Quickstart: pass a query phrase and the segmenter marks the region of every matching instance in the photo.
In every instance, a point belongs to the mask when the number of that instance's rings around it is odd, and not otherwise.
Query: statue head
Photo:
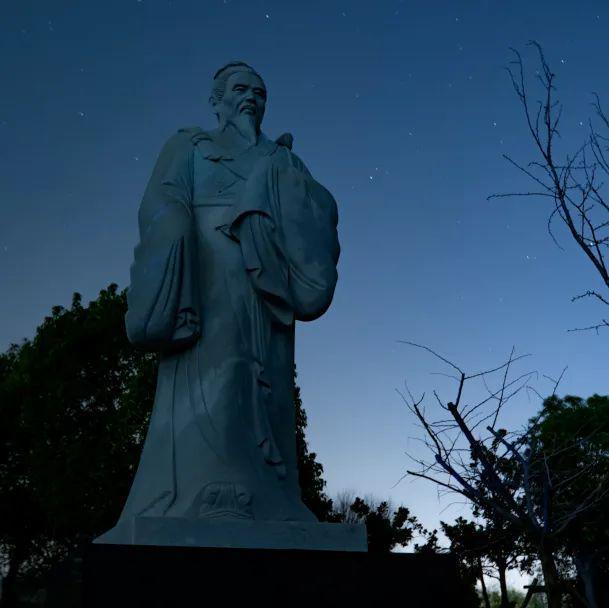
[[[236,125],[247,123],[258,133],[264,116],[267,95],[264,82],[259,74],[249,65],[240,61],[233,61],[220,68],[214,75],[211,95],[209,101],[218,119],[220,128],[224,128],[227,123],[231,122]]]

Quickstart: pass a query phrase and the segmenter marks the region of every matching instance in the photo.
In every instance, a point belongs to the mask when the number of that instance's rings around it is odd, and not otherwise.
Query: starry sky
[[[525,164],[536,156],[504,67],[511,58],[509,47],[521,49],[531,78],[537,65],[528,40],[541,42],[557,77],[557,89],[564,106],[560,152],[573,151],[585,138],[593,90],[609,103],[606,63],[609,55],[609,6],[602,0],[472,0],[466,1],[390,0],[106,0],[5,2],[0,9],[0,71],[3,90],[0,100],[0,285],[0,349],[29,336],[54,304],[69,305],[74,290],[87,302],[112,281],[125,288],[137,235],[137,207],[162,143],[181,126],[213,127],[215,120],[207,104],[213,72],[232,59],[246,60],[262,74],[269,90],[264,132],[273,138],[288,130],[294,135],[294,149],[318,180],[334,193],[339,205],[342,252],[335,301],[323,319],[298,326],[296,358],[304,403],[309,418],[308,439],[323,465],[330,495],[346,489],[406,505],[430,527],[466,512],[423,481],[399,481],[409,463],[405,451],[420,453],[420,433],[396,391],[407,384],[417,394],[437,388],[446,400],[455,395],[450,380],[433,374],[449,370],[427,353],[397,341],[408,340],[430,346],[471,373],[503,363],[512,348],[531,355],[515,371],[538,370],[537,390],[543,394],[553,386],[543,375],[555,377],[568,365],[558,392],[584,395],[609,393],[606,369],[609,335],[566,331],[599,321],[605,312],[593,301],[570,302],[573,295],[603,287],[590,264],[557,224],[558,249],[546,232],[547,202],[535,199],[486,199],[492,193],[530,189],[530,183],[501,157],[504,153]],[[540,401],[523,393],[505,409],[504,423],[515,429],[536,411]]]

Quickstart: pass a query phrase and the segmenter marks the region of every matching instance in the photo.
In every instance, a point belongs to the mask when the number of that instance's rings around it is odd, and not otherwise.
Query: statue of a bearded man
[[[336,265],[339,257],[336,202],[330,193],[313,178],[301,160],[291,151],[292,137],[288,133],[273,142],[260,131],[268,93],[261,77],[247,64],[233,61],[215,73],[210,103],[218,119],[217,129],[185,128],[170,138],[160,153],[139,209],[140,241],[134,253],[126,319],[128,338],[137,347],[161,353],[154,407],[137,473],[117,526],[96,542],[150,544],[180,544],[170,537],[193,528],[193,522],[219,524],[212,530],[236,530],[246,522],[317,522],[301,499],[296,456],[294,390],[294,321],[313,321],[330,306],[337,279]],[[257,542],[230,541],[212,540],[208,544],[248,546]],[[294,540],[270,542],[270,546],[295,546]],[[200,538],[193,544],[207,544]]]

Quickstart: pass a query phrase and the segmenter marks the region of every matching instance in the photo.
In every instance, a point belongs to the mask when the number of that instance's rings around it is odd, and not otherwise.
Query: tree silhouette
[[[537,559],[543,572],[544,588],[549,608],[563,608],[565,595],[596,607],[588,585],[585,599],[570,577],[569,565],[577,567],[570,559],[568,538],[580,548],[585,537],[579,531],[589,530],[596,546],[606,551],[606,540],[594,534],[588,522],[596,517],[605,523],[609,490],[607,446],[603,442],[596,447],[591,435],[571,423],[561,424],[564,433],[547,434],[547,407],[521,431],[511,432],[499,426],[499,417],[505,404],[530,385],[531,371],[511,379],[510,373],[517,359],[512,351],[507,362],[496,368],[469,375],[454,364],[427,347],[408,343],[429,352],[452,368],[457,386],[455,400],[445,403],[434,390],[440,413],[432,414],[423,404],[425,395],[416,400],[409,391],[401,396],[425,433],[424,442],[432,458],[411,457],[420,468],[407,471],[408,475],[429,480],[448,492],[460,494],[476,508],[478,514],[499,530],[510,528]],[[475,380],[481,381],[487,395],[476,403],[469,402],[464,390]],[[551,400],[545,402],[546,406],[555,403],[556,382]],[[606,413],[609,408],[604,406],[598,410]],[[493,377],[498,379],[497,385],[492,387]]]
[[[325,494],[324,490],[326,483],[323,477],[323,465],[316,460],[317,456],[315,452],[309,452],[308,444],[305,435],[305,430],[307,426],[307,416],[302,404],[299,386],[294,382],[294,403],[296,411],[296,439],[299,480],[303,501],[312,512],[317,516],[320,521],[332,521],[332,500]],[[295,369],[294,374],[295,381],[298,374]]]
[[[0,415],[2,419],[2,445],[6,451],[0,461],[0,547],[5,560],[4,601],[10,602],[17,573],[40,577],[56,562],[114,524],[127,494],[145,430],[154,392],[156,356],[133,350],[124,333],[125,293],[117,293],[117,285],[111,285],[86,307],[82,306],[80,295],[75,293],[69,310],[57,305],[38,328],[33,339],[11,346],[3,358],[0,380]]]
[[[590,297],[609,307],[609,269],[606,262],[609,245],[609,200],[606,190],[606,179],[609,174],[609,117],[603,109],[598,95],[594,93],[592,105],[597,119],[588,121],[588,136],[583,142],[566,154],[559,154],[557,143],[561,136],[560,130],[563,107],[556,95],[556,75],[552,70],[539,43],[532,41],[527,45],[534,48],[538,57],[538,68],[535,72],[538,99],[534,100],[528,85],[524,60],[520,52],[511,48],[514,57],[507,69],[515,93],[521,105],[528,134],[534,146],[535,159],[526,163],[517,162],[505,153],[504,158],[513,166],[529,178],[532,184],[532,191],[492,194],[488,199],[515,196],[543,199],[549,203],[550,209],[547,226],[551,237],[558,244],[552,229],[553,221],[558,218],[567,229],[570,236],[594,268],[604,287],[605,293],[589,290],[572,298],[572,301]],[[603,319],[595,324],[578,330],[598,330],[603,327],[609,327],[609,320]]]

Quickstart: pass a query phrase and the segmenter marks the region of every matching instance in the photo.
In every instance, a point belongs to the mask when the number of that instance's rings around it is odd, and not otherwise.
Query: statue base
[[[83,608],[151,608],[171,608],[191,606],[252,606],[259,603],[265,606],[307,605],[311,606],[388,605],[398,600],[409,608],[425,608],[447,606],[454,608],[472,608],[480,606],[474,588],[466,586],[458,577],[455,559],[451,555],[428,554],[375,554],[359,552],[200,548],[194,547],[165,547],[91,544],[84,559]]]
[[[220,521],[164,517],[136,517],[122,522],[95,540],[94,544],[137,545],[262,549],[367,552],[366,527],[360,524],[349,524],[310,522],[289,522],[244,520]]]

